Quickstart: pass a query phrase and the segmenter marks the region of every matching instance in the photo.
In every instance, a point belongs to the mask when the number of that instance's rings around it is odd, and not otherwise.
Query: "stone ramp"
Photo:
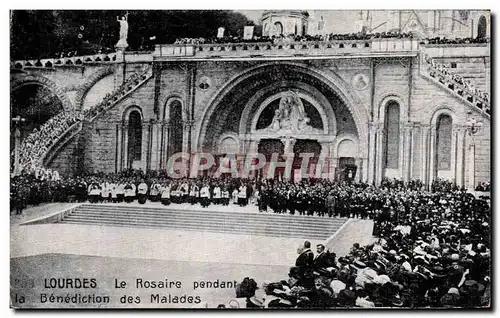
[[[338,230],[347,220],[325,217],[290,215],[286,214],[216,211],[209,208],[205,209],[177,209],[173,206],[169,207],[141,205],[84,204],[75,208],[57,223],[132,227],[166,229],[205,232],[279,237],[300,238],[314,240],[325,240]]]
[[[327,249],[336,253],[337,257],[344,256],[348,254],[351,248],[354,243],[359,243],[361,246],[368,245],[375,242],[376,238],[372,236],[373,226],[373,220],[353,219],[349,219],[334,235],[327,240],[326,245]]]

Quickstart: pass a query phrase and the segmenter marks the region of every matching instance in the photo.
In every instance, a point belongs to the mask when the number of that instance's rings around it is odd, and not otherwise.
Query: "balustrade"
[[[425,65],[424,70],[433,78],[446,88],[457,94],[483,112],[490,115],[490,108],[489,95],[477,89],[471,84],[458,75],[451,72],[443,65],[435,62],[428,56],[424,56],[423,61],[424,59]]]

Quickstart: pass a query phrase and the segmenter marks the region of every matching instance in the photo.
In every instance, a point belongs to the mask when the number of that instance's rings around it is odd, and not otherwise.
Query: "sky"
[[[329,33],[342,34],[358,32],[361,31],[355,21],[360,19],[360,14],[361,10],[307,10],[309,14],[309,34],[314,34],[321,16],[323,16],[325,23],[324,32]],[[388,19],[388,10],[369,10],[372,20],[371,24],[372,32],[387,32],[385,23]],[[243,14],[244,14],[258,25],[264,10],[234,10]],[[427,22],[425,13],[421,17],[423,20],[423,24]],[[363,10],[366,15],[367,10]],[[407,22],[403,20],[402,23]],[[461,27],[459,24],[457,28]]]
[[[312,26],[316,26],[322,15],[326,23],[325,24],[325,32],[340,33],[345,33],[358,32],[355,29],[354,21],[358,19],[360,10],[307,10],[310,15],[309,18],[309,24]],[[234,10],[246,15],[247,17],[251,19],[257,24],[259,24],[262,14],[265,10]],[[385,11],[377,11],[377,19],[374,19],[374,23],[379,21],[384,22],[387,15]]]

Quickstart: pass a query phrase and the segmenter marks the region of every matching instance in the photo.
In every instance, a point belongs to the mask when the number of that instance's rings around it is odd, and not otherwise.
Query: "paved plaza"
[[[253,277],[261,287],[264,282],[287,279],[288,268],[295,263],[297,246],[302,243],[304,239],[221,233],[184,231],[180,230],[56,223],[22,225],[22,223],[38,218],[47,216],[73,206],[69,204],[51,204],[28,209],[22,217],[12,217],[11,232],[11,275],[22,277],[28,276],[35,280],[35,288],[23,291],[37,302],[44,278],[57,277],[94,277],[102,282],[104,289],[99,288],[99,293],[107,293],[112,297],[122,297],[117,290],[107,286],[114,283],[114,276],[131,281],[138,277],[160,280],[166,277],[174,277],[186,285],[182,289],[176,290],[175,294],[180,296],[188,292],[198,296],[211,307],[226,302],[235,297],[234,289],[200,290],[193,291],[192,284],[193,280],[216,280],[241,282],[244,277]],[[339,255],[346,254],[354,242],[365,244],[371,241],[371,221],[350,219],[337,232],[329,247]],[[258,212],[254,206],[243,207],[233,206],[226,207],[212,206],[211,209],[229,210],[238,213]],[[192,307],[185,304],[156,304],[149,301],[140,303],[145,307]],[[180,204],[171,207],[177,209],[203,209],[197,205]],[[141,298],[151,297],[151,290],[143,290]],[[313,246],[324,241],[311,240]],[[52,307],[55,305],[47,303],[43,306]],[[162,206],[150,203],[146,206]],[[134,287],[131,291],[140,294]],[[112,306],[121,305],[115,303],[112,299]],[[156,292],[166,292],[155,288]]]

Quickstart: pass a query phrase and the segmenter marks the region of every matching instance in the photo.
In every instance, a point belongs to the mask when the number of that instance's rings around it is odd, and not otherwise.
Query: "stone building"
[[[62,135],[44,158],[44,164],[66,175],[83,171],[115,172],[130,168],[149,170],[165,169],[168,158],[175,153],[209,152],[219,157],[235,154],[237,158],[250,152],[289,154],[303,152],[315,153],[311,164],[318,164],[318,158],[328,158],[323,171],[328,178],[341,178],[347,166],[356,166],[356,180],[379,184],[384,177],[406,180],[419,179],[429,184],[436,178],[448,179],[469,188],[482,181],[490,181],[490,104],[480,96],[461,91],[458,83],[439,76],[423,57],[428,55],[484,92],[490,93],[490,43],[430,44],[426,39],[435,37],[458,38],[489,38],[490,16],[488,11],[412,11],[368,12],[360,14],[369,32],[383,14],[389,31],[398,30],[414,34],[413,38],[382,38],[323,41],[169,45],[157,45],[154,52],[134,52],[118,50],[115,54],[34,61],[12,61],[11,90],[15,92],[27,85],[40,85],[48,88],[58,97],[64,110],[78,112],[90,108],[135,73],[143,75],[96,116]],[[299,11],[270,11],[263,14],[263,32],[279,32],[297,34],[316,33],[306,15]],[[282,130],[269,129],[282,98],[291,92],[299,98],[304,110],[308,129]],[[325,30],[333,24],[325,13]]]

